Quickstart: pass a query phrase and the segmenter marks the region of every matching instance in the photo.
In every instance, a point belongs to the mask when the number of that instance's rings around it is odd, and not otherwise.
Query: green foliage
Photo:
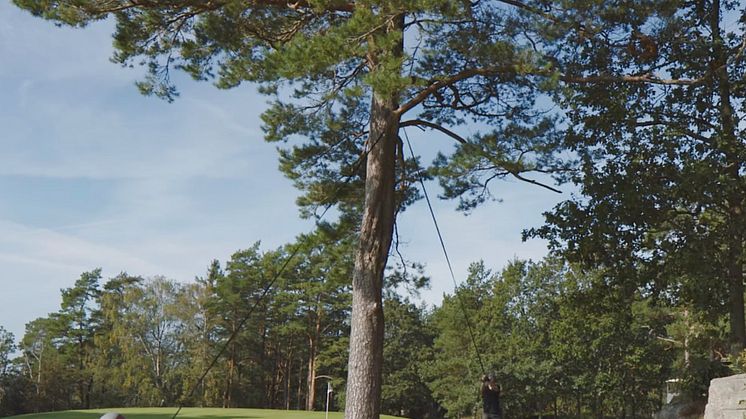
[[[526,172],[545,171],[555,172],[558,176],[569,170],[573,161],[565,161],[557,157],[555,153],[560,143],[560,134],[556,117],[534,121],[531,126],[515,123],[510,123],[498,128],[486,135],[478,135],[472,141],[459,145],[453,155],[448,157],[441,153],[437,157],[434,163],[433,174],[438,177],[443,188],[445,198],[460,198],[458,209],[468,212],[492,197],[488,184],[496,178],[496,168],[500,168],[499,173],[504,176],[510,175],[522,180],[527,180],[521,175]]]
[[[281,168],[305,194],[299,199],[302,215],[309,217],[337,206],[344,225],[365,216],[362,238],[379,240],[382,246],[359,246],[355,278],[370,277],[372,281],[357,282],[357,287],[375,287],[357,294],[372,301],[355,301],[358,308],[371,304],[381,306],[383,277],[397,213],[419,198],[414,182],[426,172],[416,156],[406,158],[399,130],[408,124],[434,128],[464,143],[463,139],[445,127],[477,121],[495,128],[494,139],[503,133],[506,119],[512,122],[509,130],[516,136],[529,135],[530,144],[518,153],[516,144],[481,168],[482,160],[463,156],[476,151],[465,147],[449,169],[441,171],[446,177],[479,170],[487,178],[522,177],[526,171],[552,171],[553,152],[543,144],[552,140],[548,129],[531,130],[536,123],[547,128],[535,106],[538,91],[534,69],[547,66],[517,14],[492,1],[401,0],[315,0],[288,2],[274,0],[199,2],[185,0],[123,3],[104,0],[54,0],[36,4],[27,0],[15,0],[15,4],[45,19],[76,26],[111,15],[116,20],[114,61],[124,65],[145,64],[148,74],[138,86],[142,92],[173,100],[177,93],[171,81],[171,69],[184,70],[197,80],[214,80],[218,87],[230,89],[246,81],[261,83],[261,92],[274,96],[274,106],[263,116],[268,140],[291,142],[303,136],[308,140],[281,150]],[[224,337],[237,329],[236,320],[244,317],[238,304],[259,290],[255,254],[248,253],[249,260],[228,262],[224,284],[217,284],[215,293],[231,307],[232,318],[223,329]],[[367,369],[354,377],[379,377],[381,366],[371,360],[380,359],[383,328],[378,326],[369,338],[371,352],[360,350],[361,359],[350,363]],[[232,341],[224,404],[230,405],[234,370],[238,362],[238,346],[249,353],[265,341]],[[377,380],[365,385],[358,403],[370,418],[378,414],[378,401],[365,400],[378,394]],[[459,185],[447,192],[455,197],[475,188],[487,188],[481,176],[470,176],[471,185]],[[489,154],[493,141],[480,139]],[[417,114],[412,121],[401,120],[407,114]],[[250,272],[236,271],[243,262]],[[262,307],[274,316],[273,306]],[[382,211],[369,211],[375,204]],[[441,156],[440,167],[448,165]],[[523,139],[509,141],[520,145]],[[314,350],[308,364],[313,365]]]
[[[680,306],[670,311],[670,319],[666,327],[666,332],[670,343],[675,346],[679,355],[673,366],[672,376],[680,380],[678,384],[679,390],[685,400],[698,400],[703,401],[707,398],[710,381],[714,378],[725,376],[738,371],[739,367],[738,359],[734,357],[731,365],[726,366],[722,361],[728,347],[728,328],[726,315],[715,318],[710,314],[685,306]]]
[[[573,20],[583,25],[565,34],[552,47],[559,67],[568,69],[565,79],[571,83],[557,99],[567,111],[570,128],[563,141],[565,147],[578,155],[581,169],[571,178],[582,194],[560,204],[548,214],[546,226],[527,232],[550,240],[554,248],[569,259],[589,267],[607,269],[630,286],[642,286],[658,298],[704,312],[712,318],[729,314],[732,345],[737,353],[746,341],[743,316],[744,205],[743,196],[744,146],[741,108],[744,67],[740,59],[742,28],[727,24],[729,17],[737,14],[735,3],[639,2],[590,3],[577,1],[564,4]]]
[[[0,326],[0,415],[7,416],[17,411],[20,406],[20,399],[24,396],[26,380],[18,374],[17,365],[14,365],[11,357],[16,348],[15,340],[13,334],[7,331],[4,327]]]
[[[455,292],[461,298],[447,297],[434,314],[436,328],[435,351],[431,389],[451,417],[462,416],[479,407],[479,377],[484,371],[495,374],[502,387],[502,398],[506,414],[517,417],[557,413],[568,415],[584,412],[601,415],[640,417],[659,410],[661,397],[660,389],[677,355],[655,333],[664,333],[668,318],[647,299],[636,293],[626,294],[624,290],[605,283],[599,273],[588,273],[568,267],[560,260],[548,259],[540,263],[515,261],[497,276],[480,264],[473,264],[469,280]],[[486,370],[480,371],[473,343],[465,330],[464,308],[474,327],[476,345]]]
[[[130,307],[137,303],[140,294],[139,290],[145,280],[122,273],[105,282],[99,300],[99,309],[102,318],[100,328],[94,340],[95,348],[95,356],[92,368],[94,375],[94,392],[99,395],[94,398],[94,403],[102,405],[124,405],[129,398],[129,394],[137,392],[138,383],[145,382],[144,376],[143,361],[138,355],[138,337],[132,331],[130,325],[131,316]]]
[[[100,270],[84,273],[71,288],[63,289],[61,311],[30,322],[18,348],[23,357],[12,361],[13,339],[0,328],[0,409],[7,414],[40,410],[59,410],[89,404],[94,407],[111,406],[151,406],[184,404],[200,406],[253,406],[290,409],[324,409],[326,388],[318,376],[332,377],[332,411],[343,407],[349,340],[350,284],[355,236],[340,225],[324,224],[312,233],[298,237],[296,242],[274,250],[262,251],[258,242],[234,253],[223,269],[218,261],[211,262],[205,276],[185,285],[161,277],[143,278],[122,273],[100,284]],[[383,375],[389,399],[385,408],[391,412],[432,412],[436,405],[421,373],[431,358],[432,331],[426,326],[426,312],[394,296],[393,287],[419,287],[422,278],[412,281],[411,274],[394,271],[389,282],[391,317],[387,347],[389,362]]]
[[[474,344],[471,340],[471,333],[474,331],[479,343],[490,339],[490,335],[474,329],[475,324],[480,323],[484,305],[489,298],[488,291],[488,282],[492,275],[491,271],[487,270],[482,262],[470,265],[467,283],[458,288],[455,296],[445,296],[441,307],[433,313],[433,326],[437,332],[434,344],[435,360],[428,372],[428,382],[433,393],[450,418],[473,414],[478,402],[478,387],[481,371]],[[483,347],[478,343],[480,353]]]
[[[9,373],[11,366],[11,362],[10,356],[15,349],[15,340],[13,334],[7,331],[4,327],[0,326],[0,376],[4,376]]]
[[[704,312],[664,305],[600,271],[587,272],[554,258],[539,263],[514,261],[497,275],[480,263],[472,264],[468,280],[431,312],[389,292],[386,302],[387,318],[382,407],[386,412],[415,417],[438,417],[440,407],[451,417],[469,415],[480,409],[479,384],[482,368],[497,375],[503,390],[503,406],[509,415],[572,414],[643,417],[660,408],[662,383],[669,377],[681,378],[682,389],[692,397],[701,397],[710,379],[723,373],[721,362],[714,362],[712,347],[726,347],[724,323],[716,323]],[[122,274],[105,282],[90,310],[99,315],[87,366],[92,378],[90,395],[92,406],[133,405],[185,402],[189,405],[220,406],[224,404],[303,408],[310,399],[308,377],[331,376],[333,410],[345,405],[343,392],[349,333],[349,277],[352,239],[336,229],[323,229],[300,239],[299,255],[253,314],[243,318],[288,255],[284,249],[261,252],[258,244],[235,253],[224,269],[214,260],[203,279],[183,286],[161,278],[144,279]],[[77,366],[65,348],[66,324],[59,314],[31,322],[19,347],[25,359],[20,376],[2,385],[14,405],[9,412],[33,408],[55,410],[79,401]],[[217,353],[227,342],[228,335],[244,318],[246,322],[223,354]],[[314,408],[323,409],[326,386],[316,386]],[[201,383],[195,381],[216,355],[218,363]],[[65,295],[83,295],[67,289]]]
[[[425,311],[406,300],[396,299],[387,299],[385,308],[387,318],[384,349],[384,360],[382,398],[382,412],[409,417],[427,417],[433,414],[436,403],[426,382],[426,371],[433,358],[432,346],[435,333],[428,323]]]
[[[225,89],[256,81],[273,102],[263,116],[265,139],[280,143],[280,168],[303,193],[298,202],[303,216],[320,218],[328,209],[337,208],[343,228],[355,232],[364,206],[364,183],[383,174],[366,172],[368,153],[378,144],[389,144],[388,157],[396,157],[394,211],[401,211],[420,197],[413,184],[424,171],[440,180],[447,198],[460,198],[460,209],[468,211],[491,197],[490,181],[510,177],[552,188],[524,175],[532,171],[572,181],[581,191],[546,215],[548,224],[525,234],[544,238],[575,267],[562,261],[516,262],[497,275],[476,263],[467,281],[430,318],[435,335],[413,333],[414,313],[395,305],[393,336],[415,337],[416,346],[433,336],[434,361],[395,364],[385,390],[401,405],[406,392],[426,393],[409,368],[425,368],[430,390],[452,416],[471,415],[478,405],[476,386],[482,368],[494,370],[504,384],[506,410],[512,414],[540,414],[554,411],[639,416],[654,411],[660,398],[657,389],[663,376],[683,373],[688,391],[697,398],[705,379],[723,372],[723,365],[709,356],[723,348],[722,317],[728,314],[732,344],[746,341],[743,322],[744,198],[743,95],[742,28],[724,26],[725,15],[736,13],[737,2],[615,1],[512,2],[424,0],[310,1],[137,2],[125,3],[96,0],[14,1],[38,16],[78,27],[111,14],[116,20],[114,60],[126,66],[143,61],[149,74],[140,86],[144,93],[173,99],[172,68]],[[178,305],[171,319],[190,333],[183,343],[203,365],[210,357],[210,345],[224,342],[247,323],[219,360],[222,367],[201,386],[200,403],[231,405],[262,402],[291,404],[291,391],[311,393],[315,367],[342,376],[350,263],[348,239],[318,235],[303,251],[305,262],[294,263],[284,279],[288,290],[259,305],[260,315],[247,312],[290,249],[260,253],[258,244],[233,256],[224,270],[214,263],[206,281],[189,293],[200,303]],[[64,313],[32,323],[21,347],[36,363],[28,367],[39,398],[51,403],[72,398],[41,378],[43,348],[59,349],[43,367],[64,372],[74,358],[84,363],[96,319],[70,296]],[[459,142],[452,154],[441,153],[430,169],[416,157],[408,159],[394,133],[407,126],[432,127]],[[453,130],[476,121],[485,132],[465,139]],[[152,402],[162,387],[155,378],[131,377],[153,386],[142,397]],[[132,292],[143,297],[132,313],[155,314],[138,284]],[[174,372],[173,379],[195,375],[195,366]],[[85,377],[65,374],[61,382],[83,384]],[[474,341],[463,329],[467,319],[473,320]],[[483,361],[462,355],[475,346]],[[129,361],[136,362],[138,351],[125,347]],[[385,106],[375,114],[370,105],[374,98]],[[313,404],[314,393],[292,402]],[[149,327],[130,319],[132,331]],[[74,347],[59,336],[78,337]],[[682,307],[691,312],[689,320],[680,318]],[[392,283],[407,276],[394,271]],[[685,363],[672,364],[684,352]]]
[[[468,2],[440,0],[347,2],[343,1],[312,1],[289,4],[274,1],[198,3],[187,1],[121,4],[98,0],[54,0],[42,2],[15,0],[17,5],[43,18],[78,27],[111,14],[117,23],[114,35],[115,61],[125,65],[144,64],[148,75],[138,84],[142,92],[172,99],[178,94],[170,76],[176,68],[199,80],[213,80],[219,88],[232,88],[246,81],[260,83],[260,90],[274,98],[273,104],[263,115],[266,140],[296,143],[280,150],[281,169],[304,193],[299,200],[302,214],[308,217],[335,205],[351,220],[358,220],[363,200],[362,184],[365,179],[365,143],[371,118],[369,107],[373,94],[392,99],[419,120],[445,127],[476,121],[495,129],[470,141],[474,145],[459,147],[453,157],[440,156],[432,173],[441,177],[448,198],[466,196],[461,204],[466,209],[484,200],[490,179],[512,177],[524,180],[527,172],[563,172],[569,165],[552,152],[556,140],[555,119],[543,116],[535,109],[545,71],[550,63],[537,50],[533,37],[540,35],[534,22],[497,2]],[[420,197],[411,184],[424,171],[421,162],[398,155],[397,206],[404,208]],[[402,122],[402,112],[388,123]],[[367,139],[369,146],[377,139]]]

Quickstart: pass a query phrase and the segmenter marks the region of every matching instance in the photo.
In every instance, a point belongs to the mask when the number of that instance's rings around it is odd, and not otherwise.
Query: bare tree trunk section
[[[321,297],[317,295],[316,302],[316,309],[314,318],[313,329],[309,335],[309,354],[308,363],[307,386],[308,395],[307,399],[306,408],[307,411],[313,411],[315,408],[317,369],[317,363],[319,348],[319,344],[321,337],[321,322],[322,316]]]
[[[726,271],[729,294],[731,338],[731,352],[735,354],[746,348],[746,322],[744,310],[744,302],[743,243],[744,235],[740,226],[743,216],[744,199],[739,190],[737,193],[732,192],[728,203],[730,220]],[[720,101],[719,106],[723,141],[726,145],[726,155],[731,167],[730,175],[737,184],[741,178],[740,167],[740,157],[732,150],[737,150],[741,144],[736,135],[736,128],[739,122],[733,109],[731,98],[731,83],[729,77],[727,63],[728,57],[720,26],[721,16],[721,5],[720,0],[714,0],[711,5],[710,18],[710,28],[712,33],[715,80]]]
[[[297,377],[298,377],[297,388],[297,409],[299,410],[302,408],[303,404],[303,387],[302,383],[303,371],[303,363],[299,361],[299,369]]]
[[[743,350],[746,343],[746,325],[744,321],[744,299],[743,266],[742,261],[743,249],[742,238],[739,234],[731,239],[730,248],[730,260],[728,260],[728,273],[730,305],[731,347],[732,354],[736,354]]]
[[[284,377],[284,394],[285,398],[284,403],[284,410],[291,410],[291,388],[292,364],[294,352],[291,350],[287,355],[286,359]]]
[[[371,109],[370,135],[368,141],[365,189],[365,203],[353,276],[353,291],[350,345],[346,399],[345,419],[378,419],[380,410],[381,379],[384,327],[382,296],[383,275],[392,239],[394,219],[394,196],[396,149],[399,117],[394,112],[398,103],[392,98],[383,98],[374,93]]]
[[[309,355],[308,363],[307,384],[306,411],[312,411],[314,410],[316,387],[316,354],[314,353],[315,349],[315,341],[311,346],[311,352]]]
[[[231,346],[230,356],[228,360],[228,369],[225,384],[223,395],[223,408],[228,408],[232,407],[233,378],[235,373],[236,363],[236,348],[235,343],[232,343]]]

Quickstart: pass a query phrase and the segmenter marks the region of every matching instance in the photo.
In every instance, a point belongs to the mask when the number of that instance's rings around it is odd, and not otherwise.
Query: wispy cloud
[[[29,263],[50,264],[78,270],[90,269],[92,262],[98,266],[103,265],[140,270],[152,271],[158,269],[154,265],[139,257],[102,243],[94,243],[80,238],[73,235],[47,229],[29,227],[21,224],[0,219],[0,254],[7,260],[14,260],[18,262]]]
[[[0,144],[7,151],[0,156],[0,175],[41,176],[45,177],[109,179],[124,178],[144,179],[157,177],[186,178],[198,176],[216,178],[234,178],[266,170],[276,171],[276,155],[271,145],[263,144],[256,116],[254,125],[236,122],[236,118],[214,105],[209,105],[209,112],[205,112],[206,103],[192,100],[177,107],[138,96],[133,90],[125,100],[140,105],[140,110],[123,110],[120,104],[99,103],[95,97],[89,100],[77,99],[69,91],[65,97],[50,96],[41,88],[31,93],[23,89],[25,107],[12,108],[0,118],[7,130]],[[254,159],[254,165],[248,164],[257,153],[265,154],[269,159]],[[184,115],[199,115],[199,118],[185,118]]]

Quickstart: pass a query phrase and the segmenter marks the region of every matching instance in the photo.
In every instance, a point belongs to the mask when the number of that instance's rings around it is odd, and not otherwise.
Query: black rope
[[[235,338],[249,319],[258,305],[270,291],[272,287],[282,274],[293,258],[297,255],[301,248],[302,243],[298,242],[295,249],[285,261],[280,269],[274,277],[264,288],[262,293],[255,301],[241,321],[223,345],[220,350],[214,357],[211,362],[196,382],[182,399],[172,419],[176,419],[184,406],[184,400],[191,398],[196,390]],[[419,176],[419,180],[444,254],[454,286],[458,287],[453,269],[434,212],[430,199],[425,186],[423,178]],[[455,293],[463,312],[470,338],[474,346],[477,359],[483,373],[486,371],[483,364],[473,331],[471,323],[462,298],[457,291]],[[402,128],[406,138],[409,150],[414,160],[415,157],[413,150],[406,131]]]
[[[241,321],[229,337],[207,368],[187,394],[187,396],[182,398],[177,411],[170,419],[176,419],[176,418],[184,406],[184,400],[192,397],[197,388],[202,382],[211,369],[214,367],[219,359],[225,351],[230,343],[235,339],[258,305],[269,292],[274,284],[283,272],[289,263],[297,254],[300,250],[303,241],[299,241],[291,255],[286,259],[282,267],[271,281],[266,285],[261,294],[250,308],[246,315]],[[371,146],[364,150],[359,160],[362,162],[369,152],[378,142],[383,136],[382,132]],[[317,217],[317,224],[324,216],[331,206],[327,206],[321,215]],[[335,194],[339,193],[342,185],[338,185],[334,192]],[[352,175],[343,182],[346,183],[350,182]]]
[[[192,397],[197,388],[202,382],[211,369],[215,366],[217,362],[230,344],[237,336],[251,316],[258,305],[270,291],[272,287],[282,274],[291,261],[299,252],[303,243],[298,242],[294,251],[288,256],[280,269],[268,284],[264,288],[262,293],[254,302],[246,314],[215,356],[212,361],[187,394],[182,400],[188,399]],[[184,406],[184,401],[180,402],[177,412],[171,417],[174,419],[177,417]]]
[[[474,334],[470,319],[466,310],[463,299],[457,290],[458,286],[449,256],[445,246],[443,238],[428,194],[425,185],[422,175],[417,177],[422,188],[424,196],[440,242],[441,247],[447,263],[454,286],[454,291],[464,316],[470,338],[474,347],[477,359],[481,368],[483,375],[486,372]],[[412,159],[416,159],[413,149],[406,130],[402,127]]]
[[[230,343],[235,339],[258,305],[269,292],[274,284],[283,272],[289,263],[297,254],[300,250],[303,241],[297,243],[295,250],[292,253],[285,261],[281,268],[275,276],[265,287],[262,293],[250,308],[246,315],[241,321],[229,337],[207,368],[203,373],[180,403],[176,412],[171,419],[176,419],[176,418],[184,406],[184,400],[192,397],[197,388],[202,382],[211,369],[214,367],[219,359],[225,351]],[[382,132],[371,145],[365,149],[360,157],[359,162],[362,163],[369,152],[380,140],[383,136]],[[327,206],[321,215],[317,217],[317,224],[324,216],[331,206]],[[334,192],[335,194],[339,193],[342,185],[338,185]],[[351,176],[343,182],[347,183],[353,178]]]

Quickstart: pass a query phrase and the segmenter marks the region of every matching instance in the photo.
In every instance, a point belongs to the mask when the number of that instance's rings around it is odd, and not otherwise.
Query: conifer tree
[[[410,182],[423,174],[417,158],[408,158],[399,131],[409,126],[435,130],[458,141],[454,158],[440,157],[438,173],[444,176],[448,197],[468,195],[462,204],[466,208],[488,199],[490,181],[508,176],[533,183],[524,173],[545,167],[555,138],[552,120],[534,109],[538,78],[530,75],[545,64],[533,53],[540,45],[515,10],[533,8],[516,1],[394,0],[208,0],[13,0],[19,6],[46,19],[77,27],[111,16],[116,20],[114,60],[124,65],[145,62],[149,75],[138,85],[144,93],[172,99],[178,94],[170,78],[173,69],[184,70],[199,80],[212,80],[221,88],[232,88],[246,81],[261,83],[261,91],[277,98],[274,104],[263,116],[267,141],[285,141],[291,146],[281,151],[281,169],[306,193],[298,200],[304,215],[313,216],[317,210],[335,206],[348,221],[360,217],[357,226],[359,237],[354,270],[350,348],[345,416],[365,419],[379,417],[384,328],[381,290],[397,212],[419,197]],[[483,124],[488,132],[466,139],[454,127],[470,122]]]
[[[93,379],[90,369],[90,365],[94,343],[94,337],[98,329],[100,321],[100,314],[97,304],[97,300],[100,294],[99,282],[101,278],[101,268],[88,272],[84,272],[71,288],[62,289],[62,299],[60,311],[52,316],[61,329],[62,335],[60,352],[64,354],[69,360],[70,366],[75,369],[76,386],[78,391],[78,403],[85,408],[90,408],[90,397]]]

